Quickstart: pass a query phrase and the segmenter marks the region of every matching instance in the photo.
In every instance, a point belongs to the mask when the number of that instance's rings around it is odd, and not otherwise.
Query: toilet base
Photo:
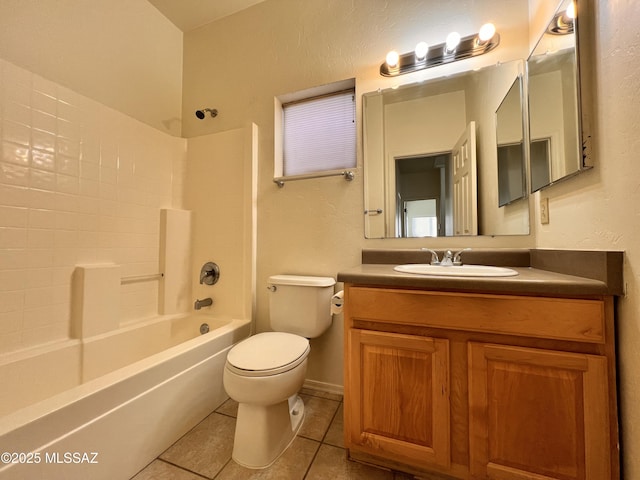
[[[291,444],[295,438],[304,420],[304,403],[298,395],[293,395],[288,399],[273,405],[256,405],[239,402],[232,458],[235,462],[244,467],[254,469],[266,468],[273,464]]]

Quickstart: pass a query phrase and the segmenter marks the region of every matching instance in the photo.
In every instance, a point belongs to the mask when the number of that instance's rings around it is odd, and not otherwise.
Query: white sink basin
[[[516,271],[508,268],[502,267],[479,265],[448,266],[425,264],[407,264],[394,267],[394,270],[399,272],[424,275],[443,276],[470,277],[502,277],[519,275]]]

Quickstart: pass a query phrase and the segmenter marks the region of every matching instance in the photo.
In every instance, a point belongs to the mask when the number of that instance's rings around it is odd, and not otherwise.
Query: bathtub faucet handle
[[[208,297],[202,300],[196,299],[194,303],[194,308],[195,310],[199,310],[203,307],[210,306],[214,303],[213,302],[212,298]]]
[[[200,284],[213,285],[218,281],[220,274],[220,270],[217,264],[213,262],[206,262],[202,267],[200,273]]]

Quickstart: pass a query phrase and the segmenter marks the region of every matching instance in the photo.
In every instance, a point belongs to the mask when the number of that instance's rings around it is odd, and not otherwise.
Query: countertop
[[[481,255],[484,260],[492,259],[481,263],[488,265],[506,266],[518,272],[518,276],[504,277],[458,277],[411,274],[398,272],[392,268],[396,265],[406,263],[425,263],[425,253],[418,250],[412,252],[419,256],[419,260],[407,250],[398,251],[399,255],[395,257],[393,251],[363,251],[363,260],[368,262],[339,272],[337,279],[341,282],[364,285],[413,288],[447,291],[566,296],[623,295],[622,269],[623,265],[623,252],[583,251],[570,251],[548,250],[539,250],[497,250],[476,252],[477,258]],[[519,260],[510,266],[508,260],[516,257]],[[548,269],[549,263],[555,272]],[[567,259],[566,265],[561,261]],[[468,261],[472,264],[480,262]]]

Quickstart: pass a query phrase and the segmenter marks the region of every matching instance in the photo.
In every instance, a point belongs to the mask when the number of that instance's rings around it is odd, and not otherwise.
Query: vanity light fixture
[[[447,37],[445,43],[445,53],[449,54],[454,53],[461,41],[461,37],[459,33],[455,32],[451,32]]]
[[[576,17],[576,11],[574,2],[571,2],[566,10],[557,13],[547,27],[547,33],[555,35],[566,35],[574,33],[574,25]]]
[[[415,55],[415,59],[420,62],[426,60],[429,49],[428,43],[424,42],[419,42],[416,46],[414,51]]]
[[[386,62],[380,66],[380,75],[390,77],[405,74],[480,55],[488,52],[499,45],[500,37],[496,32],[495,26],[489,23],[482,26],[478,34],[462,37],[456,32],[451,32],[447,37],[445,42],[431,47],[424,42],[418,43],[414,51],[399,55],[395,50],[387,53]]]
[[[477,42],[478,44],[482,45],[491,40],[494,36],[496,32],[495,26],[491,23],[485,23],[480,29],[478,33],[478,37]]]
[[[387,54],[386,59],[386,64],[390,66],[392,68],[397,67],[399,59],[399,54],[395,51],[392,50]]]

